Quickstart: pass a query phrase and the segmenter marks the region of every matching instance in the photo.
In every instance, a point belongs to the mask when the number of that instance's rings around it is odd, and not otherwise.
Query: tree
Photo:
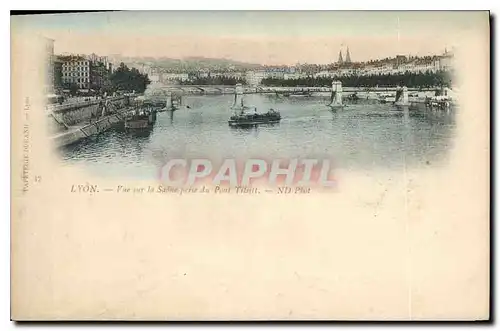
[[[109,89],[112,90],[135,91],[141,93],[143,93],[147,87],[151,82],[146,74],[142,74],[135,68],[130,69],[122,62],[115,72],[111,75],[110,80],[110,85]]]
[[[340,80],[344,86],[355,87],[371,87],[375,86],[386,87],[406,86],[410,88],[415,88],[439,86],[451,86],[451,74],[447,72],[441,71],[433,73],[429,71],[422,73],[413,73],[407,72],[400,74],[394,74],[371,75],[363,76],[353,75],[340,77],[336,77],[335,80]],[[286,87],[307,86],[313,87],[320,86],[330,86],[334,78],[319,77],[315,78],[311,77],[287,80],[272,78],[267,78],[262,80],[262,84],[266,86],[282,86]]]

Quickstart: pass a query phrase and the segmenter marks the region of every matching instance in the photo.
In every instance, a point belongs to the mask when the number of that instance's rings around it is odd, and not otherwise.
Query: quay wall
[[[47,109],[47,114],[48,128],[51,139],[55,146],[59,147],[71,144],[87,137],[101,133],[107,130],[111,127],[123,121],[124,113],[130,109],[130,98],[127,96],[120,96],[110,98],[93,100],[77,103],[57,105],[50,105]],[[105,105],[107,114],[101,116]]]
[[[104,117],[94,122],[81,126],[70,127],[69,129],[58,134],[52,136],[52,142],[55,147],[60,147],[72,144],[77,142],[88,137],[99,134],[106,131],[112,127],[124,121],[124,114],[122,114],[130,109],[126,108],[118,112]]]
[[[79,125],[79,124],[90,121],[91,118],[100,116],[102,112],[102,104],[109,103],[110,109],[121,109],[129,105],[130,103],[129,97],[125,96],[120,96],[106,99],[94,100],[79,103],[64,105],[53,105],[47,109],[53,111],[51,115],[57,122],[62,123],[67,126]]]

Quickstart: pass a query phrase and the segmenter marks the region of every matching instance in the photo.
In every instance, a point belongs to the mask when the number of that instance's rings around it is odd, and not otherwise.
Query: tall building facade
[[[61,56],[60,59],[62,63],[62,80],[63,88],[73,84],[77,85],[79,89],[90,89],[91,81],[91,62],[83,56],[79,55],[75,56],[72,55],[68,56]]]
[[[89,88],[96,91],[104,87],[108,84],[109,80],[109,67],[105,63],[101,62],[90,62],[90,83]]]
[[[79,89],[92,90],[97,91],[106,86],[109,82],[109,76],[112,71],[112,65],[107,59],[107,57],[100,57],[95,54],[88,55],[90,56],[79,55],[58,56],[55,61],[54,70],[54,74],[60,76],[61,87],[66,89],[75,84]],[[55,81],[59,81],[56,76]]]
[[[45,37],[40,35],[35,41],[37,50],[41,51],[40,52],[40,57],[42,58],[42,62],[40,63],[43,67],[42,74],[40,78],[43,79],[43,91],[45,94],[49,94],[53,93],[54,87],[54,40]]]
[[[52,39],[46,38],[45,46],[46,64],[46,91],[52,93],[54,90],[54,83],[55,85],[54,76],[54,40]]]
[[[54,90],[62,89],[63,85],[63,79],[62,81],[63,73],[62,75],[63,62],[59,56],[54,56],[53,59],[53,68]]]

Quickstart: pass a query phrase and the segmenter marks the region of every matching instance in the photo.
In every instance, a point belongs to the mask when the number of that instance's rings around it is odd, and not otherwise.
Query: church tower
[[[347,63],[351,63],[351,59],[349,49],[347,46],[346,58],[345,61]]]
[[[343,64],[344,60],[343,62],[342,52],[340,49],[339,54],[339,55],[337,63],[339,64]]]

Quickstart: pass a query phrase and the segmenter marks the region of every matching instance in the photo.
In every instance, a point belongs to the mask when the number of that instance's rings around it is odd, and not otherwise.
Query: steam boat
[[[450,110],[448,109],[454,108],[455,105],[453,96],[453,91],[449,88],[443,88],[440,90],[436,90],[435,95],[432,97],[427,97],[425,101],[426,106],[430,108],[439,109]]]
[[[256,107],[249,107],[244,104],[243,95],[243,89],[241,84],[237,84],[236,86],[234,102],[231,108],[234,112],[234,115],[229,118],[228,123],[231,126],[251,126],[261,124],[277,123],[281,121],[281,116],[279,112],[271,108],[268,112],[264,113],[258,113]],[[254,113],[247,113],[253,108]]]
[[[276,123],[280,122],[281,118],[281,114],[273,109],[271,109],[265,113],[259,113],[255,112],[254,114],[242,113],[231,116],[228,122],[230,126],[249,126],[261,124],[272,123]]]
[[[156,120],[156,112],[151,108],[137,108],[130,114],[126,117],[124,122],[124,126],[126,130],[143,130],[147,129],[152,128]]]

